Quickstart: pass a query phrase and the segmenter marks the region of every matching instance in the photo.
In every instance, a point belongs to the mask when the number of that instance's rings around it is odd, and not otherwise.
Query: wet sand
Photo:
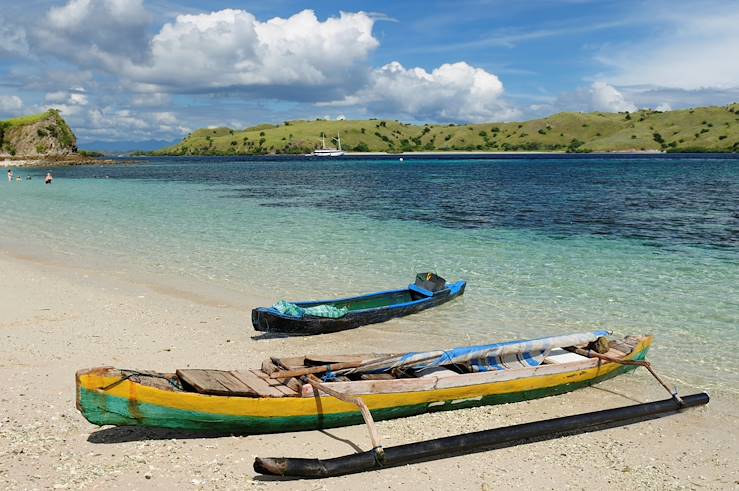
[[[296,355],[308,352],[341,353],[410,349],[435,341],[409,339],[398,327],[404,322],[424,322],[424,315],[352,331],[310,338],[260,339],[249,323],[250,308],[273,301],[253,291],[243,296],[243,303],[222,302],[189,289],[146,284],[126,275],[47,263],[0,249],[0,380],[4,381],[0,404],[0,489],[357,489],[497,489],[516,488],[559,489],[735,489],[739,485],[737,396],[727,393],[713,393],[710,405],[650,422],[370,473],[315,481],[279,481],[255,476],[252,467],[254,456],[330,457],[370,448],[364,426],[317,431],[255,436],[208,436],[165,430],[99,427],[87,423],[74,407],[74,372],[80,368],[102,365],[168,371],[184,367],[232,369],[259,365],[268,355]],[[432,414],[377,423],[386,446],[662,398],[666,394],[641,370],[594,387],[559,396],[528,402]]]

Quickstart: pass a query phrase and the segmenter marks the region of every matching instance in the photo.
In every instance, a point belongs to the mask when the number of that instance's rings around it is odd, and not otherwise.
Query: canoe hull
[[[271,332],[299,335],[309,335],[329,333],[352,329],[365,325],[384,322],[393,318],[402,317],[420,312],[443,304],[463,294],[466,286],[466,282],[461,281],[451,285],[427,298],[395,305],[388,307],[362,310],[348,313],[340,318],[325,318],[309,316],[299,319],[280,314],[273,309],[260,307],[252,310],[252,322],[254,329],[258,331]],[[382,295],[393,295],[403,291],[384,292],[341,300],[347,302],[355,300],[363,300]],[[296,305],[305,306],[316,305],[325,302],[303,302]]]
[[[104,375],[104,368],[77,372],[77,406],[87,420],[98,425],[141,426],[226,433],[253,434],[322,429],[363,423],[363,418],[355,406],[330,397],[255,398],[212,396],[194,393],[182,393],[145,386],[129,380],[122,381],[107,390],[100,389],[118,381]],[[632,370],[633,366],[605,364],[593,368],[492,383],[423,391],[360,395],[370,409],[375,420],[382,420],[410,416],[431,412],[514,402],[560,394],[589,386]],[[627,359],[644,359],[651,343],[651,338],[645,338]]]

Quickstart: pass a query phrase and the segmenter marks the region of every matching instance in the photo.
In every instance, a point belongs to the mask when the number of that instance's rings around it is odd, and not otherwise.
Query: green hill
[[[44,113],[25,116],[4,121],[0,121],[0,156],[19,156],[28,157],[51,156],[64,156],[76,154],[77,150],[76,136],[58,111],[53,109]]]
[[[630,113],[560,113],[545,118],[523,122],[462,125],[413,125],[389,120],[289,121],[279,125],[262,125],[242,130],[224,128],[200,129],[190,134],[181,143],[154,153],[163,155],[303,154],[320,147],[322,134],[328,139],[340,133],[343,150],[354,152],[469,151],[532,151],[599,152],[620,151],[739,152],[739,103],[723,107],[708,107],[665,112],[646,110]]]

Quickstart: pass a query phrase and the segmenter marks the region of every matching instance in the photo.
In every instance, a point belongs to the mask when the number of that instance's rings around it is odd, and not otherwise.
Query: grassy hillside
[[[76,136],[58,111],[52,109],[41,114],[29,115],[8,120],[0,121],[0,155],[22,156],[70,155],[76,152]]]
[[[190,134],[181,143],[155,153],[166,155],[300,154],[320,148],[320,136],[333,137],[340,133],[344,150],[358,152],[465,151],[558,151],[579,152],[602,151],[668,151],[739,152],[739,103],[723,107],[710,107],[664,112],[644,110],[633,113],[560,113],[544,118],[525,122],[464,125],[414,125],[388,120],[326,121],[289,121],[279,125],[264,125],[238,130],[226,128],[200,129]]]

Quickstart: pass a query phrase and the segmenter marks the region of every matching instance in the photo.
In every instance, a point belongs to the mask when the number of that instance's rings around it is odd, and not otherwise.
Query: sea
[[[330,298],[404,287],[420,272],[433,271],[452,281],[463,278],[469,283],[462,299],[402,321],[410,337],[431,333],[447,347],[605,328],[619,334],[649,333],[657,336],[651,358],[673,382],[685,386],[739,393],[739,155],[613,155],[579,154],[573,155],[408,156],[325,159],[298,157],[196,157],[123,159],[114,165],[14,169],[23,181],[0,181],[0,249],[75,266],[135,274],[153,284],[159,283],[249,309],[249,298],[299,300]],[[48,169],[56,178],[50,186],[42,181]]]

